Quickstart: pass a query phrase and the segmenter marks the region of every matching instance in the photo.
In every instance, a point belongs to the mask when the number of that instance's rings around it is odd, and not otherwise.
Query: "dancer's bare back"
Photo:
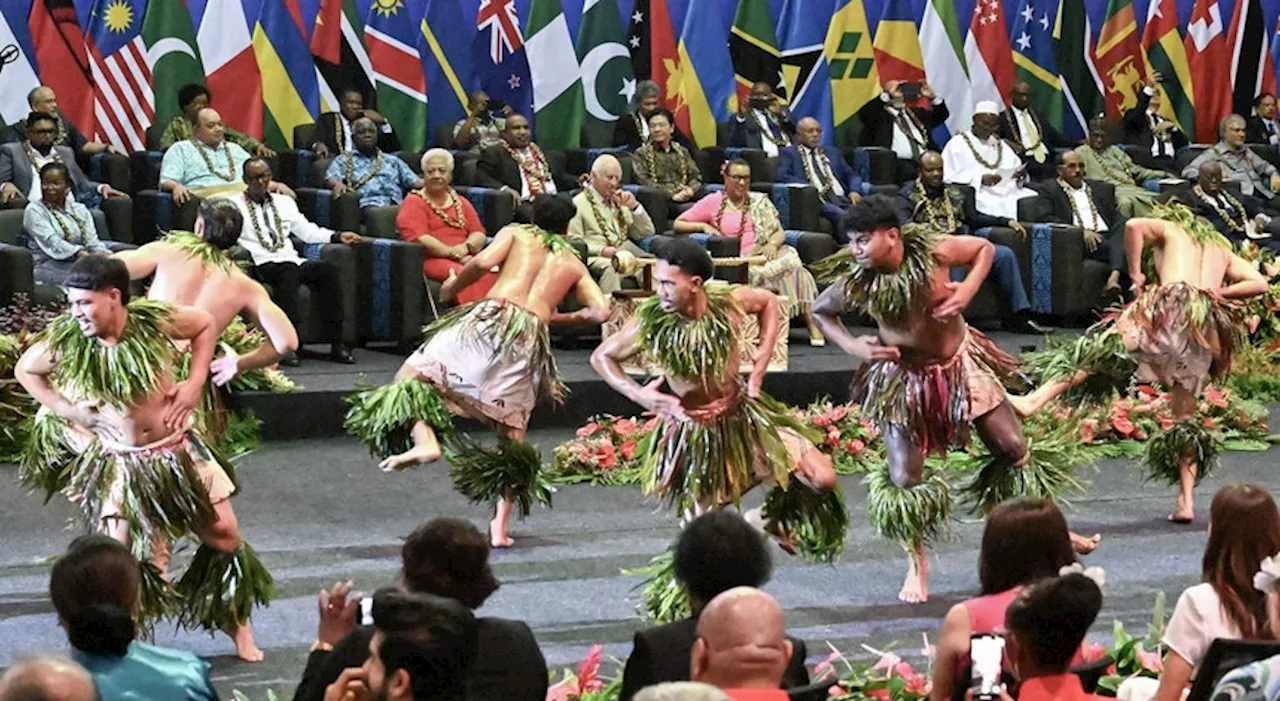
[[[1129,221],[1126,228],[1129,236],[1140,236],[1144,245],[1151,247],[1156,270],[1161,284],[1187,283],[1199,289],[1211,291],[1222,288],[1224,280],[1231,271],[1233,260],[1238,258],[1225,248],[1197,243],[1177,224],[1159,219],[1142,218]]]
[[[261,305],[272,303],[265,289],[233,264],[227,271],[217,265],[207,264],[199,258],[172,244],[158,241],[134,250],[116,254],[128,267],[132,279],[154,276],[147,298],[176,305],[196,307],[210,314],[219,330],[224,329],[242,312],[256,319]]]
[[[498,278],[486,298],[510,301],[537,315],[545,321],[552,321],[557,307],[572,291],[587,307],[607,310],[607,301],[585,266],[572,249],[554,253],[547,248],[540,236],[521,226],[509,226],[500,230],[494,241],[471,260],[478,267],[484,270],[499,267]]]

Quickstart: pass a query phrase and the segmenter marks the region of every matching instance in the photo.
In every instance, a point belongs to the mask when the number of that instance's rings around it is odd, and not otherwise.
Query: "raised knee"
[[[1023,436],[998,439],[995,446],[987,446],[996,455],[1014,467],[1021,467],[1030,459],[1028,444]]]
[[[837,485],[836,474],[830,462],[828,461],[817,466],[806,476],[812,488],[817,491],[826,492],[833,490]]]
[[[913,470],[903,467],[891,469],[890,474],[891,481],[899,488],[906,489],[914,486],[918,484],[922,481],[922,470]]]

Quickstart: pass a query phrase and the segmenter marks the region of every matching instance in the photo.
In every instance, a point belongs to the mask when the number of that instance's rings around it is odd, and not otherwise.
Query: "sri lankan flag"
[[[772,19],[768,0],[739,0],[729,40],[729,50],[735,74],[737,100],[742,103],[749,99],[750,87],[757,82],[765,82],[778,88],[782,87],[781,64],[775,27]]]

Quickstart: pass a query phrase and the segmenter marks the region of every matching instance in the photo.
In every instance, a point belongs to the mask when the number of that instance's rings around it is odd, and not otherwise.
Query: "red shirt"
[[[789,701],[790,697],[786,691],[778,689],[743,688],[741,689],[721,689],[724,693],[736,701]]]
[[[1085,693],[1078,676],[1072,673],[1035,677],[1021,682],[1018,691],[1017,701],[1092,701],[1101,699],[1100,696]]]
[[[476,211],[467,199],[459,195],[455,196],[461,207],[464,224],[463,229],[450,225],[416,192],[405,198],[396,219],[396,225],[400,238],[405,241],[413,242],[425,234],[429,234],[448,247],[463,244],[470,233],[486,231]],[[454,207],[443,209],[450,218],[456,218]]]

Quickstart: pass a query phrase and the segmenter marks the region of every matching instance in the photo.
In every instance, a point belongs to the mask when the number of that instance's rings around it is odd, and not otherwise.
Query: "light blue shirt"
[[[24,210],[24,229],[28,237],[28,246],[32,251],[37,266],[46,261],[67,261],[83,250],[93,253],[104,253],[109,252],[106,246],[99,240],[91,212],[87,207],[68,198],[65,209],[55,211],[41,202],[30,202]]]
[[[373,207],[400,204],[403,200],[405,192],[414,189],[419,177],[397,156],[380,152],[382,159],[381,166],[375,175],[357,189],[360,209]],[[325,175],[326,180],[342,181],[350,186],[363,180],[374,168],[377,159],[352,150],[337,156],[330,164]],[[352,164],[349,182],[347,177],[348,158]]]
[[[226,150],[221,146],[213,150],[199,141],[185,140],[176,143],[165,152],[161,165],[160,181],[170,180],[190,189],[224,186],[233,183],[243,184],[242,171],[243,165],[251,156],[239,145],[224,140]],[[208,155],[209,161],[220,175],[213,173],[203,157]],[[231,174],[231,181],[221,176]],[[230,152],[230,164],[227,156]]]
[[[218,697],[209,679],[210,663],[188,652],[162,648],[134,640],[123,658],[90,654],[75,650],[71,656],[93,676],[100,697],[105,701],[152,701],[160,699],[176,701],[215,701]]]

